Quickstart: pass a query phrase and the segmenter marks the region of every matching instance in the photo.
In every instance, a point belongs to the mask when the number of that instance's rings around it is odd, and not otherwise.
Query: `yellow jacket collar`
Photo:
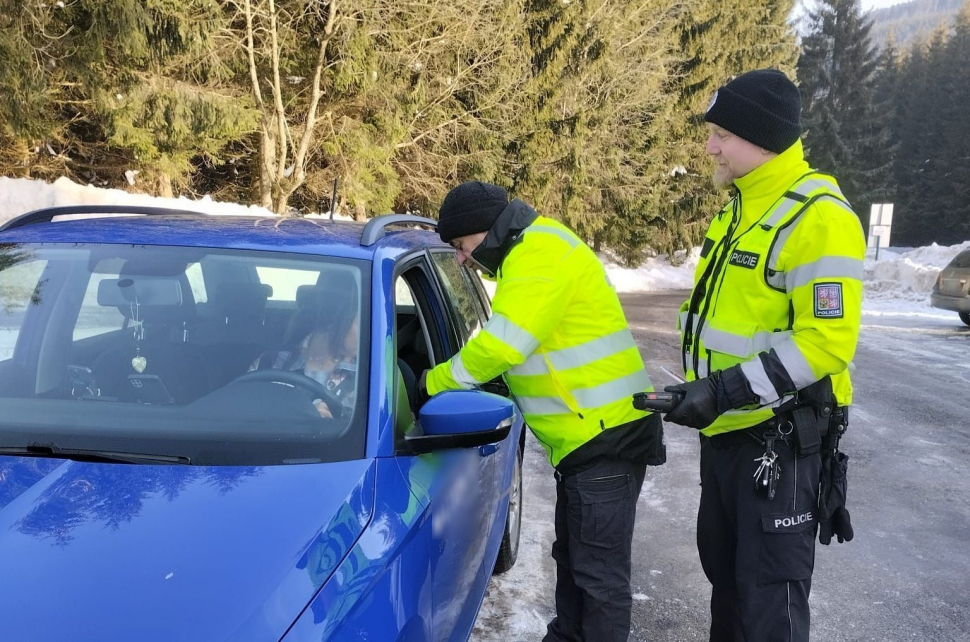
[[[734,183],[745,200],[767,196],[785,190],[801,176],[809,172],[810,168],[804,157],[804,152],[801,140],[797,141],[780,154],[761,165],[742,177],[735,179]]]

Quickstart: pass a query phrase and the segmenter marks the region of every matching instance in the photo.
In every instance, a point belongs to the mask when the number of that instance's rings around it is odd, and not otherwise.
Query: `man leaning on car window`
[[[632,598],[630,583],[632,538],[637,501],[647,465],[660,465],[666,460],[660,417],[634,409],[629,401],[633,393],[653,390],[617,296],[594,252],[566,226],[542,216],[521,200],[511,200],[503,187],[472,180],[450,190],[439,211],[438,234],[457,250],[459,263],[473,265],[497,282],[490,321],[453,358],[422,374],[420,387],[425,395],[478,386],[503,375],[528,425],[549,456],[557,484],[553,557],[557,564],[556,617],[549,623],[544,642],[584,639],[600,642],[623,642],[629,638]]]

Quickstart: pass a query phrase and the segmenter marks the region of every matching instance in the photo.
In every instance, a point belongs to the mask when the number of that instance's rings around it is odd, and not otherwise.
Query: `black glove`
[[[819,537],[820,543],[824,545],[830,544],[833,534],[837,536],[838,543],[842,543],[853,540],[854,535],[849,512],[845,507],[847,490],[847,472],[848,456],[841,452],[829,451],[823,456],[818,505]]]
[[[740,364],[723,371],[716,371],[707,377],[685,383],[665,387],[665,391],[683,394],[683,400],[672,410],[665,415],[663,420],[699,429],[704,429],[714,422],[717,417],[728,410],[759,403],[759,398],[753,392],[749,383],[740,366]]]

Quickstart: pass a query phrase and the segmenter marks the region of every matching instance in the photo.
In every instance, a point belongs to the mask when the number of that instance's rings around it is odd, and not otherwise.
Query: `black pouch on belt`
[[[791,410],[791,420],[799,456],[803,457],[818,453],[821,445],[821,436],[819,428],[819,417],[816,409],[810,406],[801,406]],[[824,420],[828,422],[828,412]]]

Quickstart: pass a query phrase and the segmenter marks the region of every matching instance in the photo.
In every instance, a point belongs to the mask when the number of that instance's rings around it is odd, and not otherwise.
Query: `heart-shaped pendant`
[[[147,365],[147,361],[145,357],[141,356],[137,356],[132,359],[131,363],[133,368],[140,374],[146,369]]]

